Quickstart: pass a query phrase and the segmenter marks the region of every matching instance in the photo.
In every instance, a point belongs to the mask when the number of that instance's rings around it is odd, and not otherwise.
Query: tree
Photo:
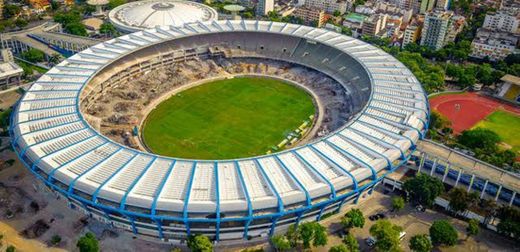
[[[103,23],[100,27],[99,33],[112,36],[113,35],[117,35],[118,33],[115,27],[110,23]]]
[[[73,22],[75,23],[71,23],[65,26],[65,29],[71,34],[81,36],[87,36],[88,34],[85,25],[79,22]]]
[[[450,202],[449,203],[449,208],[456,213],[458,213],[465,212],[470,206],[474,205],[478,202],[479,196],[478,194],[473,193],[469,193],[464,189],[457,187],[455,187],[449,191],[448,196]]]
[[[17,18],[15,21],[15,25],[20,28],[23,28],[27,26],[28,25],[28,21],[22,18]]]
[[[24,59],[30,62],[31,62],[35,63],[44,61],[45,57],[45,56],[43,52],[33,48],[32,48],[27,51],[22,53],[21,56]]]
[[[60,243],[62,239],[61,236],[57,235],[53,235],[55,236],[52,236],[50,241],[53,246],[54,244],[54,246],[59,244]]]
[[[294,225],[289,226],[289,227],[286,233],[286,236],[291,246],[292,247],[296,247],[301,239],[301,237],[297,226],[293,224]]]
[[[213,245],[207,236],[206,236],[198,234],[196,235],[191,235],[188,238],[187,245],[189,249],[193,252],[209,252],[213,251]]]
[[[338,244],[340,245],[332,246],[329,250],[329,252],[350,252],[347,247],[343,244]]]
[[[458,143],[463,145],[469,148],[474,149],[495,150],[496,148],[496,144],[500,142],[500,137],[494,132],[488,129],[480,128],[475,129],[463,131],[458,138]]]
[[[435,199],[439,195],[444,192],[444,186],[442,182],[437,178],[422,174],[418,174],[417,176],[413,178],[408,180],[403,184],[403,188],[409,195],[413,203],[429,206],[432,206]]]
[[[99,250],[99,246],[98,241],[93,233],[89,232],[86,233],[86,234],[79,239],[76,245],[79,249],[80,252],[98,252]]]
[[[276,251],[280,252],[285,251],[291,249],[291,245],[289,241],[285,236],[281,235],[273,235],[270,239],[272,245],[275,249]]]
[[[439,221],[434,221],[432,225],[429,230],[430,235],[432,243],[438,245],[445,245],[452,246],[456,244],[458,237],[457,231],[455,229],[447,220],[437,220]]]
[[[375,243],[376,248],[380,251],[395,251],[399,250],[400,243],[399,236],[403,229],[399,226],[393,224],[387,220],[383,219],[378,221],[369,229],[370,233],[376,240],[376,245]]]
[[[346,235],[345,235],[342,240],[343,243],[347,249],[347,251],[354,252],[360,251],[359,250],[359,245],[357,239],[350,233]]]
[[[428,252],[432,250],[433,246],[429,238],[426,234],[421,234],[423,235],[416,235],[411,238],[409,243],[409,247],[412,251],[417,252]]]
[[[497,226],[497,231],[501,234],[508,237],[513,237],[516,241],[520,242],[520,212],[517,208],[506,206],[502,206],[504,207],[499,208],[497,212],[497,217],[501,220]]]
[[[404,208],[405,204],[405,202],[403,198],[398,196],[392,198],[392,206],[393,210],[398,211]]]
[[[298,229],[305,249],[309,249],[311,246],[311,242],[314,247],[322,246],[326,245],[328,240],[326,230],[322,225],[317,222],[306,222],[299,225]]]
[[[339,10],[335,10],[333,13],[333,16],[338,17],[342,14],[341,13]]]
[[[474,219],[470,219],[468,222],[468,227],[467,225],[466,231],[468,236],[474,236],[478,234],[479,232],[479,224],[478,220]]]
[[[6,249],[5,251],[8,252],[15,252],[16,250],[16,249],[13,245],[9,245]]]
[[[7,4],[4,6],[3,15],[5,19],[8,19],[17,16],[21,11],[22,10],[20,6],[12,4]]]
[[[341,218],[341,223],[344,229],[348,231],[350,229],[354,227],[358,227],[361,228],[365,225],[365,220],[362,212],[358,209],[352,209],[344,215],[345,216]]]
[[[109,0],[108,7],[109,9],[113,9],[117,7],[126,3],[128,1],[124,0]]]

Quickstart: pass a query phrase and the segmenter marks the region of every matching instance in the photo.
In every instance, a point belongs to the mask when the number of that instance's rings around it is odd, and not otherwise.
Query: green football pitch
[[[479,127],[488,129],[493,131],[498,134],[503,142],[511,146],[513,151],[517,153],[517,156],[520,152],[520,117],[514,114],[505,111],[497,110],[478,123],[473,127],[475,128]]]
[[[293,131],[311,115],[315,114],[315,108],[311,97],[306,91],[282,81],[267,78],[247,77],[237,77],[237,78],[215,81],[191,88],[175,95],[161,103],[150,113],[143,124],[142,133],[145,144],[152,152],[163,155],[183,158],[202,159],[226,159],[265,154],[271,147],[281,142],[289,132]]]

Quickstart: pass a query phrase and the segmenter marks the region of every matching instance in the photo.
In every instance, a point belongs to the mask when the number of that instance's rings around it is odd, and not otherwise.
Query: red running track
[[[520,108],[499,101],[495,99],[474,93],[466,93],[462,94],[450,94],[437,96],[429,100],[431,109],[439,112],[448,118],[452,123],[452,127],[455,134],[457,134],[467,129],[469,129],[475,125],[497,109],[502,109],[516,114],[520,116]]]

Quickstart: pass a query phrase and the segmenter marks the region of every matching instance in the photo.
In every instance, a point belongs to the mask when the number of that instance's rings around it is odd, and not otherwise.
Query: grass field
[[[161,103],[147,117],[142,130],[144,141],[150,150],[158,154],[186,158],[209,159],[223,159],[243,157],[264,154],[272,146],[283,140],[287,133],[295,129],[306,119],[316,112],[311,96],[303,90],[292,85],[276,80],[263,78],[242,77],[216,81],[189,89],[178,94]]]
[[[474,126],[474,128],[479,127],[489,129],[493,131],[499,135],[504,143],[512,146],[512,150],[518,153],[520,150],[520,117],[508,112],[499,110],[494,112]]]

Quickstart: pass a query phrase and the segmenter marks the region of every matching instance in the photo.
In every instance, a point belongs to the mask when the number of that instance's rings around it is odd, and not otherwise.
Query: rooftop
[[[504,75],[500,80],[506,82],[516,85],[519,85],[520,87],[520,77],[508,74]]]
[[[143,1],[131,2],[120,6],[110,11],[109,16],[110,21],[118,28],[125,31],[130,32],[142,30],[159,26],[181,26],[187,23],[201,22],[217,20],[218,14],[213,8],[199,3],[189,1],[167,0],[147,0]]]

